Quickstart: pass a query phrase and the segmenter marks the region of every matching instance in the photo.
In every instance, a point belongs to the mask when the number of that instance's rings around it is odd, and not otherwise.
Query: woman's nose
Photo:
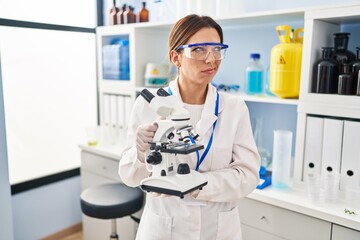
[[[207,57],[205,59],[206,64],[207,63],[211,62],[215,62],[215,57],[213,52],[211,51],[209,51]]]

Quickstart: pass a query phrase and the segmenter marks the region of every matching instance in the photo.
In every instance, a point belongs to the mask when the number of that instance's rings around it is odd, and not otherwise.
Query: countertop
[[[360,231],[360,209],[354,208],[348,205],[343,201],[340,200],[336,203],[330,203],[314,204],[308,199],[305,187],[300,184],[297,188],[277,189],[270,186],[264,189],[260,190],[257,189],[246,197],[251,199],[289,210],[320,219]],[[122,147],[125,144],[116,144],[118,145],[106,146],[98,146],[92,147],[85,145],[81,145],[79,146],[82,150],[120,161],[121,157]],[[345,213],[345,208],[353,211],[357,214],[351,214]]]

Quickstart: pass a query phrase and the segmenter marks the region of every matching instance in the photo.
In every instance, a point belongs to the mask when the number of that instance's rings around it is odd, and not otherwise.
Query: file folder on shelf
[[[323,141],[322,151],[322,155],[321,174],[330,173],[336,173],[340,174],[340,167],[342,148],[343,123],[345,121],[336,119],[324,118]]]
[[[303,181],[306,181],[306,177],[309,174],[320,174],[321,172],[322,147],[323,142],[323,138],[324,118],[308,116],[307,119],[306,124],[305,141],[304,156],[303,177]]]
[[[347,186],[355,186],[360,187],[360,122],[350,121],[344,121],[343,147],[342,149],[341,172],[340,189],[345,190]]]

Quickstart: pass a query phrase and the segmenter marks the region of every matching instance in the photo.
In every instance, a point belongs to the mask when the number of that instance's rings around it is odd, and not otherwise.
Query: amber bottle
[[[117,14],[117,23],[120,24],[124,24],[124,13],[126,9],[126,4],[124,4],[121,8]]]
[[[113,0],[113,5],[110,10],[109,15],[109,23],[110,25],[114,25],[118,24],[117,17],[117,13],[119,12],[119,8],[116,7],[116,0]]]
[[[127,23],[136,23],[136,14],[134,12],[134,7],[130,6],[129,5],[129,10],[127,16]]]
[[[148,22],[149,20],[149,12],[146,8],[146,2],[142,2],[143,7],[142,8],[139,13],[139,22]]]

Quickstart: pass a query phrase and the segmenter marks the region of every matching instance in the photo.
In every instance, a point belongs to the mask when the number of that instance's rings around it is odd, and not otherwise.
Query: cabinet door
[[[360,238],[360,231],[359,231],[341,226],[339,225],[333,224],[332,227],[332,236],[331,240],[359,240]]]
[[[317,240],[322,239],[326,240],[330,239],[331,229],[331,223],[301,214],[258,201],[246,198],[240,200],[239,209],[242,223],[265,233],[289,240]],[[316,231],[306,231],[306,229],[316,229]],[[246,239],[245,234],[243,239]]]
[[[284,240],[284,238],[281,238],[279,237],[263,231],[252,227],[248,225],[244,224],[241,225],[242,229],[242,240],[257,240],[261,239],[268,240]]]
[[[118,170],[119,160],[114,159],[105,157],[99,155],[84,151],[82,151],[81,156],[81,170],[91,172],[97,175],[99,175],[111,180],[119,182],[121,182],[121,180],[118,174]]]

